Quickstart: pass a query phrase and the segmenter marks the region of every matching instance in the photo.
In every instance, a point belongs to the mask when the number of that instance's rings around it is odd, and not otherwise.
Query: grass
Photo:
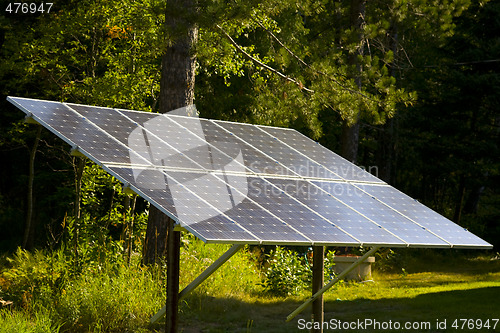
[[[480,319],[484,321],[500,318],[500,260],[491,260],[490,255],[471,258],[451,252],[429,251],[420,251],[416,253],[409,252],[405,264],[407,269],[396,272],[373,272],[373,282],[360,283],[344,282],[339,283],[325,294],[325,320],[355,321],[369,319],[387,322],[429,322],[432,326],[430,332],[458,331],[451,326],[456,319]],[[299,320],[309,320],[311,315],[310,308],[290,322],[285,321],[287,316],[310,296],[306,293],[291,297],[273,297],[263,294],[253,293],[238,297],[212,297],[204,295],[194,295],[182,305],[181,326],[184,332],[305,332],[299,329]],[[437,320],[446,320],[447,330],[437,330]],[[496,326],[496,331],[500,331],[500,323]]]
[[[31,253],[22,251],[0,258],[0,298],[14,301],[13,308],[0,310],[0,331],[12,332],[161,332],[163,324],[149,325],[149,318],[162,307],[165,297],[165,267],[144,268],[138,265],[138,256],[130,267],[121,262],[89,263],[76,272],[70,257],[62,250],[53,252],[39,251]],[[436,328],[436,320],[447,321],[448,331],[457,332],[451,326],[453,320],[462,318],[487,320],[500,317],[500,260],[491,260],[492,256],[464,257],[465,252],[441,251],[416,251],[399,252],[373,273],[373,282],[358,283],[341,282],[325,294],[325,320],[355,321],[369,319],[388,322],[423,321],[433,323],[430,332],[443,331]],[[307,291],[289,297],[275,297],[266,292],[259,283],[262,276],[249,251],[240,251],[180,304],[180,332],[299,332],[299,320],[310,320],[310,308],[289,323],[285,321],[287,316],[309,297]],[[185,237],[181,254],[181,288],[190,282],[229,247],[224,245],[204,245],[193,238]],[[500,330],[500,323],[495,330]]]
[[[374,274],[374,283],[342,283],[325,295],[325,320],[355,321],[369,319],[375,319],[379,321],[428,321],[435,324],[436,320],[447,320],[448,324],[458,318],[487,319],[499,318],[500,312],[500,273],[471,275],[457,275],[453,273],[442,273],[426,272],[424,273],[410,273],[404,277],[394,274]],[[307,294],[301,297],[276,298],[262,297],[252,297],[242,301],[238,299],[215,298],[203,297],[183,307],[192,306],[181,316],[183,332],[298,332],[298,319],[310,319],[310,308],[289,323],[285,322],[286,317],[307,298]]]

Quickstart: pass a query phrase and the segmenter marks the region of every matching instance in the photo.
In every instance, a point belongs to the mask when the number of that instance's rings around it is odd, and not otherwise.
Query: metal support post
[[[167,317],[166,320],[166,333],[177,333],[178,325],[178,311],[179,291],[180,243],[180,237],[181,233],[178,231],[174,231],[174,227],[175,221],[169,217],[168,223],[167,246],[167,289],[166,312]]]
[[[312,295],[316,294],[323,287],[324,279],[324,246],[313,246],[313,266],[312,289]],[[311,332],[316,333],[322,333],[323,331],[322,324],[324,320],[324,303],[323,296],[321,293],[312,303],[312,322],[320,322],[320,329],[315,329],[313,328]]]
[[[380,248],[380,246],[376,246],[372,248],[360,258],[322,288],[311,297],[294,311],[289,315],[287,317],[287,322],[291,321],[295,317],[301,312],[310,304],[319,297],[336,283],[343,278],[350,272],[358,266],[365,260],[374,253]]]
[[[194,280],[179,293],[178,301],[182,300],[185,297],[193,290],[198,286],[212,274],[229,259],[245,245],[243,244],[235,244],[229,249],[220,257],[214,262]],[[151,324],[157,322],[166,312],[166,306],[165,306],[157,312],[150,320]]]

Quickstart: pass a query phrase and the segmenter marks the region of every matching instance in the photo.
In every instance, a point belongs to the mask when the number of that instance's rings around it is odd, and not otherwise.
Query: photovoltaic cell
[[[139,112],[125,111],[120,111],[132,120],[141,124],[143,129],[142,133],[138,132],[137,137],[144,136],[145,145],[149,147],[153,161],[157,164],[170,167],[197,169],[212,169],[211,158],[208,150],[207,145],[202,139],[198,138],[185,129],[170,120],[167,116],[158,114],[154,117],[143,117]]]
[[[208,120],[171,114],[163,115],[144,112],[8,97],[10,101],[72,146],[77,147],[80,151],[195,235],[206,242],[265,244],[326,245],[357,246],[361,245],[492,248],[490,244],[350,163],[294,130]]]
[[[406,246],[407,244],[390,233],[356,212],[341,202],[309,182],[302,180],[294,180],[265,178],[270,182],[305,205],[311,208],[320,215],[350,235],[356,238],[363,244],[386,244],[392,246]]]
[[[275,160],[294,172],[304,177],[313,177],[320,178],[341,179],[336,175],[310,159],[303,155],[299,154],[294,150],[287,146],[277,139],[272,137],[255,126],[251,125],[217,121],[215,123],[235,135],[242,140],[268,155]]]
[[[247,196],[248,190],[248,185],[246,177],[238,177],[240,181],[229,182],[223,175],[219,178],[211,174],[196,174],[184,172],[167,172],[168,176],[176,180],[179,184],[179,188],[175,183],[170,186],[180,220],[183,222],[182,213],[185,209],[187,214],[194,214],[199,221],[212,221],[212,218],[223,214],[243,228],[264,242],[274,244],[287,242],[309,244],[309,240],[296,232],[282,221],[260,207]],[[210,210],[205,206],[193,213],[193,209],[199,205],[194,198],[190,200],[182,196],[177,198],[179,193],[183,195],[185,190],[196,193],[199,200],[215,208],[218,211]],[[190,226],[193,222],[189,222],[186,226]]]
[[[262,178],[251,177],[249,180],[249,197],[263,207],[273,212],[276,216],[311,240],[316,244],[350,246],[359,246],[360,242],[343,231],[307,207],[301,204],[283,191]]]
[[[94,160],[112,163],[129,163],[129,151],[127,147],[121,145],[97,128],[89,121],[61,103],[35,100],[20,99],[15,101],[29,113],[31,113],[43,124],[55,134],[74,146],[92,156]]]
[[[211,121],[197,118],[176,116],[168,116],[173,120],[188,129],[194,128],[198,122],[200,124],[205,138],[208,144],[230,156],[236,156],[241,152],[243,159],[243,163],[245,167],[253,172],[261,174],[288,175],[295,175],[292,171],[255,149],[245,142],[239,139],[230,133],[223,130]]]
[[[97,107],[75,104],[67,103],[66,105],[89,121],[93,123],[123,144],[128,146],[128,137],[133,130],[137,128],[137,124],[124,117],[117,111],[111,108]]]
[[[426,245],[433,244],[447,247],[448,243],[437,237],[421,226],[418,225],[397,212],[366,193],[362,189],[365,185],[358,185],[359,187],[354,186],[347,183],[323,182],[314,181],[313,183],[327,192],[348,206],[382,227],[409,244],[416,245]]]
[[[257,127],[286,144],[292,147],[320,165],[325,167],[332,172],[346,180],[383,183],[384,182],[374,176],[326,148],[297,131],[288,129],[262,126]]]
[[[440,237],[444,239],[455,247],[485,247],[490,246],[489,244],[462,227],[456,224],[410,197],[394,188],[389,186],[364,185],[364,189],[370,194],[405,216],[416,222]]]
[[[199,169],[200,165],[186,157],[165,141],[153,134],[146,128],[126,117],[120,112],[112,108],[93,107],[74,104],[67,104],[70,108],[78,113],[83,117],[97,126],[111,137],[122,143],[123,147],[127,147],[137,154],[129,154],[130,159],[127,163],[140,165],[149,164],[155,165],[161,167]]]
[[[124,183],[132,186],[153,204],[173,219],[178,219],[173,199],[168,186],[166,186],[166,177],[161,171],[142,168],[134,168],[139,170],[133,170],[133,167],[109,166],[104,167],[114,176]],[[134,174],[140,174],[140,177],[135,177]]]
[[[257,244],[261,243],[260,239],[256,238],[247,231],[242,228],[233,221],[224,216],[220,215],[206,220],[189,225],[186,229],[188,230],[196,236],[206,242],[219,243],[234,243]]]

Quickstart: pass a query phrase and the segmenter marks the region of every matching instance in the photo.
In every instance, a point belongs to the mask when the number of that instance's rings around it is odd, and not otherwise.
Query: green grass
[[[397,272],[373,272],[373,282],[360,283],[340,282],[325,294],[325,320],[355,321],[369,319],[381,321],[416,322],[430,322],[432,326],[431,332],[442,332],[436,328],[436,320],[447,321],[447,331],[458,332],[451,325],[455,319],[491,319],[500,318],[500,260],[491,260],[489,256],[470,258],[450,252],[430,251],[422,251],[415,253],[410,252],[405,261],[406,268]],[[309,297],[308,292],[292,297],[273,297],[263,294],[247,294],[237,297],[212,297],[204,295],[195,295],[182,305],[181,326],[185,332],[305,332],[298,329],[298,319],[309,320],[311,315],[310,307],[289,323],[285,321],[287,316]],[[500,331],[500,322],[495,330]]]
[[[55,333],[59,332],[59,325],[53,322],[50,314],[45,311],[40,311],[30,315],[23,311],[10,311],[7,309],[2,309],[0,312],[0,332],[19,333]]]
[[[14,301],[13,308],[0,310],[0,332],[161,332],[164,324],[150,325],[149,318],[162,307],[165,299],[165,267],[142,268],[139,264],[138,254],[130,267],[121,262],[94,262],[83,265],[76,272],[70,256],[63,250],[51,252],[41,251],[30,253],[22,251],[0,258],[0,298]],[[373,273],[373,282],[358,283],[341,282],[325,294],[325,320],[355,321],[368,319],[403,322],[426,321],[433,324],[431,332],[438,331],[435,327],[436,320],[447,320],[448,332],[458,332],[450,327],[454,319],[491,319],[500,317],[500,260],[490,260],[492,256],[484,255],[474,258],[464,256],[467,252],[458,253],[450,251],[408,251],[399,253],[390,265],[379,265],[379,269]],[[180,332],[299,332],[298,321],[310,319],[310,307],[290,322],[285,321],[287,316],[309,297],[307,290],[290,297],[273,297],[259,285],[262,275],[248,250],[241,250],[180,304]],[[224,252],[229,245],[205,245],[191,237],[184,237],[181,255],[181,288],[189,283]]]

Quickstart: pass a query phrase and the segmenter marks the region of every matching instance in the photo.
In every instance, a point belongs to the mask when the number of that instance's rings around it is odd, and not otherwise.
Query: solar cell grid
[[[283,191],[276,187],[266,180],[261,178],[251,177],[248,182],[249,184],[249,197],[263,207],[273,212],[276,216],[301,233],[310,239],[316,244],[325,244],[330,245],[335,244],[345,246],[359,246],[360,242],[341,230],[336,226],[323,218],[312,210],[295,200]]]
[[[304,177],[312,177],[321,178],[339,179],[341,178],[310,159],[303,155],[298,153],[278,140],[265,133],[255,126],[244,124],[239,124],[227,122],[215,121],[215,123],[249,144],[272,158],[294,172]]]
[[[377,245],[391,246],[491,248],[490,244],[383,182],[294,130],[207,120],[170,114],[166,115],[10,97],[11,102],[69,144],[79,150],[161,210],[204,241],[228,243],[365,246]]]
[[[99,161],[111,163],[129,163],[129,149],[125,146],[121,145],[103,132],[88,120],[77,113],[67,106],[61,103],[24,99],[19,101],[19,105],[28,110],[44,125],[55,134],[73,146],[77,147],[82,151],[92,157],[95,162]]]
[[[211,121],[197,118],[176,116],[169,116],[172,120],[189,129],[193,127],[196,123],[200,123],[207,143],[215,148],[212,153],[219,150],[230,156],[236,156],[241,151],[244,166],[249,169],[249,173],[255,173],[281,175],[298,175],[284,166],[252,147],[247,143],[241,140],[230,133],[223,130]]]
[[[320,182],[314,181],[313,183],[361,214],[382,227],[409,244],[415,245],[436,244],[443,246],[447,246],[449,244],[397,212],[361,190],[366,185],[358,185],[358,188],[347,183]]]
[[[178,219],[173,199],[168,186],[166,186],[166,179],[164,174],[156,170],[149,170],[142,168],[134,171],[132,167],[110,166],[104,166],[113,175],[125,184],[132,186],[139,193],[150,201],[172,218]],[[140,177],[134,177],[136,173],[140,174]]]
[[[265,178],[270,182],[305,205],[310,207],[320,215],[350,235],[351,235],[366,245],[380,243],[389,244],[392,246],[407,246],[407,244],[390,233],[369,220],[333,197],[307,181],[301,180],[293,180]]]
[[[331,151],[297,131],[283,128],[261,126],[257,127],[277,139],[296,149],[297,153],[303,154],[335,174],[346,180],[354,181],[373,182],[382,183],[384,182],[364,170]]]
[[[365,185],[364,189],[369,193],[401,214],[411,219],[451,244],[455,247],[484,246],[488,246],[488,243],[478,237],[470,232],[427,207],[403,193],[392,187],[388,186]]]

